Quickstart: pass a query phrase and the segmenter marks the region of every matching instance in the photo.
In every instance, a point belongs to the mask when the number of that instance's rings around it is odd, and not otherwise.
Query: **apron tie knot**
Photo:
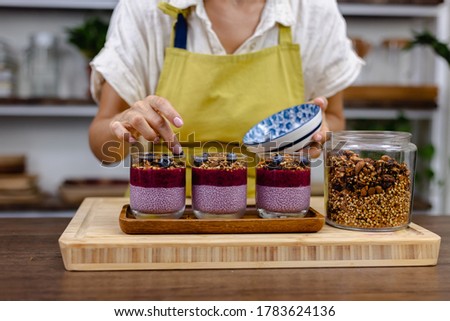
[[[166,2],[163,1],[158,3],[158,8],[168,15],[175,19],[177,19],[179,14],[182,14],[184,18],[187,18],[189,12],[189,8],[182,9],[178,8],[175,7]]]

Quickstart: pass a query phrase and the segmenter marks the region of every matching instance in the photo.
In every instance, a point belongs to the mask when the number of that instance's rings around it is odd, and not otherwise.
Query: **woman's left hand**
[[[309,154],[311,158],[316,158],[320,156],[322,149],[322,145],[326,139],[326,133],[330,130],[325,116],[325,112],[328,106],[328,100],[324,97],[318,97],[309,102],[317,105],[321,108],[322,112],[322,124],[318,132],[315,134],[313,136],[310,143],[306,146]]]
[[[325,143],[327,132],[331,131],[330,130],[327,120],[326,115],[326,110],[328,106],[328,102],[327,98],[323,97],[318,97],[314,99],[313,99],[312,103],[317,105],[321,108],[322,112],[322,124],[320,129],[317,133],[313,135],[312,140],[312,141],[321,144]]]
[[[322,124],[320,130],[315,134],[313,136],[308,146],[311,157],[314,158],[319,157],[322,150],[322,146],[327,139],[327,134],[332,131],[337,131],[345,129],[345,122],[343,98],[343,92],[341,91],[330,97],[329,98],[321,97],[314,98],[310,103],[316,104],[321,107],[322,113]]]

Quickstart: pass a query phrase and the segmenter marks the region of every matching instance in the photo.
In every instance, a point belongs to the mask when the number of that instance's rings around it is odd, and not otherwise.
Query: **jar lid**
[[[31,43],[40,47],[50,47],[54,46],[57,42],[57,36],[49,32],[42,31],[31,35]]]

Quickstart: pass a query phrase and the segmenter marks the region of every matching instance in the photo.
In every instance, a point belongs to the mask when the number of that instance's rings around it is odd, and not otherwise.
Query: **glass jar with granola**
[[[405,228],[411,221],[411,216],[414,185],[414,176],[417,148],[411,141],[411,134],[404,132],[374,131],[343,131],[331,133],[330,139],[325,143],[325,196],[326,222],[332,226],[354,230],[389,231]]]

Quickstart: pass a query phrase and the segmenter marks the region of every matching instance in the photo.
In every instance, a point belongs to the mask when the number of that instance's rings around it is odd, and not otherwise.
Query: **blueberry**
[[[198,167],[202,165],[204,161],[204,158],[200,156],[195,156],[194,159],[194,166]]]
[[[203,162],[204,162],[208,161],[209,155],[209,154],[205,152],[204,154],[203,152],[202,158]]]
[[[182,149],[181,152],[178,154],[174,153],[174,155],[173,153],[174,157],[180,157],[184,156],[184,152]]]
[[[237,155],[234,153],[228,153],[227,156],[227,162],[233,162],[237,161]]]
[[[310,165],[310,159],[307,157],[302,157],[301,160],[301,164],[306,167]]]
[[[283,156],[279,154],[277,154],[273,157],[272,162],[273,162],[277,165],[279,165],[283,160]]]
[[[154,156],[156,156],[152,153],[145,153],[139,156],[139,158],[140,161],[145,161],[145,160],[149,162],[153,162],[154,160]]]
[[[164,168],[166,168],[170,166],[171,164],[171,160],[167,154],[163,154],[160,160],[160,166]]]
[[[279,162],[278,164],[272,161],[267,164],[268,169],[281,169],[280,165],[279,167]]]
[[[272,159],[267,165],[269,169],[279,169],[281,168],[280,165],[283,160],[283,156],[279,155],[280,154],[275,154],[272,158]]]

